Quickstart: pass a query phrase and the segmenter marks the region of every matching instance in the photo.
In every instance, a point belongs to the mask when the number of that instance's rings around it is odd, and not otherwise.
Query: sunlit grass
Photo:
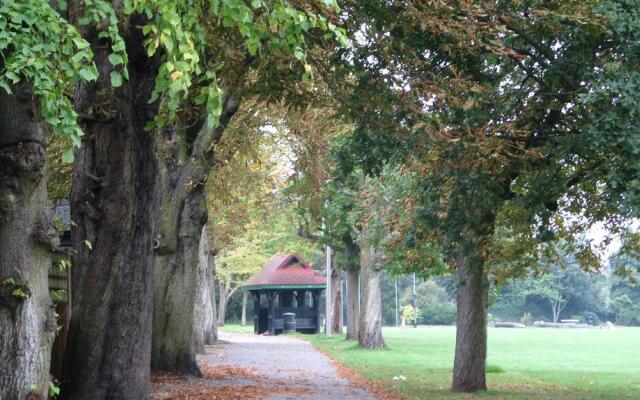
[[[521,329],[489,328],[488,369],[487,376],[489,391],[478,397],[508,399],[640,399],[640,328],[618,328],[614,330],[588,329],[563,329],[533,328]],[[455,340],[455,327],[420,327],[415,329],[385,328],[383,332],[387,346],[385,350],[373,351],[360,349],[355,342],[346,342],[340,334],[329,338],[322,335],[304,336],[315,344],[354,370],[369,378],[380,382],[383,386],[395,388],[406,399],[447,399],[470,398],[470,395],[454,394],[449,392]],[[393,376],[406,376],[405,381],[392,381]]]
[[[237,333],[253,333],[253,329],[254,329],[253,325],[248,325],[242,326],[238,324],[226,324],[223,326],[218,327],[218,330],[222,332]]]

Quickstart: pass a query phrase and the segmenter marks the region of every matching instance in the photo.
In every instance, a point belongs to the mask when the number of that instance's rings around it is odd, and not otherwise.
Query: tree
[[[43,145],[44,129],[38,113],[31,100],[31,91],[27,84],[11,87],[12,94],[0,92],[0,361],[0,398],[27,398],[31,392],[45,397],[48,392],[50,351],[57,325],[51,309],[51,301],[48,291],[48,270],[51,264],[51,255],[58,242],[58,235],[53,223],[46,187],[46,158]]]
[[[379,173],[386,161],[402,164],[407,175],[416,177],[416,187],[406,205],[416,221],[400,229],[409,247],[438,248],[458,276],[456,352],[452,388],[455,392],[485,390],[486,329],[489,277],[498,280],[535,266],[534,261],[550,249],[544,243],[566,240],[583,264],[595,267],[598,261],[590,244],[579,235],[599,220],[616,230],[616,223],[637,214],[634,175],[637,171],[632,148],[637,148],[634,108],[637,104],[637,72],[627,60],[637,54],[635,1],[607,2],[595,4],[579,2],[487,2],[450,4],[413,2],[407,8],[394,2],[370,4],[349,3],[346,7],[348,32],[366,37],[333,64],[335,80],[345,82],[337,89],[345,112],[357,126],[340,160],[368,173]],[[508,241],[494,235],[502,228],[508,233]]]
[[[418,318],[419,323],[430,325],[448,325],[455,322],[455,303],[451,297],[443,287],[439,285],[435,278],[425,280],[421,280],[416,287],[416,307],[419,313]],[[401,297],[401,303],[404,307],[412,305],[413,292],[412,287],[407,287]]]
[[[533,288],[529,289],[526,293],[528,295],[533,295],[541,297],[550,303],[552,315],[552,320],[555,324],[559,321],[560,315],[568,303],[569,300],[564,296],[564,292],[568,289],[563,284],[559,275],[556,270],[556,274],[551,275],[547,274],[539,278],[539,282],[536,282]]]
[[[72,195],[74,219],[80,227],[74,232],[74,242],[78,250],[74,260],[76,295],[75,319],[71,324],[66,372],[66,395],[71,398],[86,397],[89,392],[95,398],[111,397],[145,397],[148,392],[149,363],[160,369],[194,372],[195,360],[193,321],[197,252],[201,229],[206,219],[202,193],[203,173],[212,160],[213,148],[236,109],[238,81],[255,83],[254,91],[243,89],[242,94],[270,91],[300,77],[307,71],[304,48],[314,38],[306,32],[342,34],[324,15],[335,15],[331,7],[309,2],[293,5],[285,1],[257,2],[226,1],[219,3],[168,1],[164,2],[146,1],[116,3],[116,11],[106,2],[94,1],[85,9],[79,1],[71,4],[72,16],[83,21],[82,10],[99,16],[82,31],[94,52],[99,74],[96,83],[80,86],[75,97],[75,106],[81,116],[86,136],[76,158],[76,178]],[[180,347],[166,352],[167,346],[154,346],[151,361],[147,349],[151,346],[152,296],[154,280],[157,287],[165,283],[168,296],[155,302],[166,306],[167,313],[156,313],[156,334],[175,335],[173,340],[162,341]],[[152,279],[156,255],[164,254],[176,262],[176,279]],[[165,155],[176,159],[159,159],[155,147],[170,144]],[[155,222],[172,218],[176,225],[164,224],[155,231]],[[191,296],[181,304],[180,284]],[[256,60],[266,60],[270,54],[268,71]],[[291,77],[288,81],[277,77],[272,81],[265,76]],[[118,371],[131,371],[122,380]],[[175,139],[178,151],[170,147]],[[100,298],[93,296],[95,292],[104,293]],[[103,265],[99,271],[91,265]],[[300,63],[289,63],[295,57]],[[92,250],[83,244],[92,243]],[[250,79],[243,74],[251,71]]]
[[[609,263],[611,275],[609,279],[610,300],[608,306],[613,315],[617,324],[628,325],[640,325],[640,286],[638,280],[640,269],[640,264],[638,260],[640,245],[638,233],[630,230],[623,233],[622,238],[622,247],[609,259]]]
[[[46,148],[48,141],[78,142],[80,133],[70,99],[66,94],[78,83],[95,79],[96,69],[91,63],[92,53],[76,28],[62,17],[52,3],[40,1],[22,1],[18,2],[3,2],[0,8],[0,300],[0,398],[48,397],[49,391],[49,365],[51,348],[56,327],[49,294],[48,275],[52,253],[59,242],[58,231],[54,224],[47,189],[49,165]],[[65,151],[63,158],[68,159],[69,152]]]
[[[198,272],[197,283],[196,306],[194,312],[195,349],[200,353],[204,352],[204,345],[210,345],[214,344],[218,337],[217,326],[217,317],[215,296],[216,296],[214,279],[215,271],[214,258],[209,245],[209,241],[206,226],[202,231],[199,249]]]

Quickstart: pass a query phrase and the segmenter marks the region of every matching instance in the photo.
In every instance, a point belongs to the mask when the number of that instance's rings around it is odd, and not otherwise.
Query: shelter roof
[[[245,290],[264,289],[307,288],[324,288],[326,283],[325,278],[317,272],[305,261],[296,253],[275,254],[267,263],[258,274],[248,280],[241,288]]]

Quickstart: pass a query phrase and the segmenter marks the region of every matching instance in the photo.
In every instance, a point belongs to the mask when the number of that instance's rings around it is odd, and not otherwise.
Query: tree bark
[[[198,353],[204,353],[205,345],[214,343],[217,338],[217,333],[215,327],[213,304],[211,299],[212,293],[213,268],[209,250],[208,239],[205,226],[202,231],[199,248],[198,258],[196,304],[194,315],[195,343],[195,348]]]
[[[486,389],[486,378],[485,371],[487,344],[487,332],[486,323],[488,288],[488,281],[484,271],[484,259],[470,249],[460,250],[455,260],[459,282],[457,293],[457,322],[455,355],[452,390],[458,392],[473,392]]]
[[[197,342],[193,319],[197,304],[198,284],[198,253],[202,232],[208,217],[205,199],[204,184],[212,167],[213,157],[213,146],[220,138],[239,106],[239,92],[235,90],[226,90],[219,125],[214,129],[207,128],[203,121],[196,133],[188,129],[172,127],[163,130],[163,142],[157,147],[160,155],[159,172],[160,207],[156,209],[157,231],[155,242],[156,264],[155,269],[152,356],[152,370],[199,375],[196,362]],[[194,135],[194,140],[187,140]]]
[[[227,286],[223,280],[219,280],[219,300],[217,318],[218,316],[217,326],[224,326],[226,317],[226,307],[230,289],[228,284]]]
[[[346,275],[346,300],[347,304],[346,311],[347,329],[346,336],[346,340],[358,340],[359,306],[359,291],[358,287],[359,265],[359,249],[349,234],[342,240],[345,245],[347,260],[347,265],[345,269]]]
[[[341,297],[341,271],[338,269],[333,269],[331,279],[331,292],[333,309],[332,314],[332,332],[337,333],[342,333],[342,316],[341,310],[342,306]]]
[[[47,195],[47,161],[43,145],[44,135],[30,90],[25,83],[12,88],[14,94],[10,95],[0,88],[0,399],[25,399],[32,393],[46,399],[48,394],[49,368],[52,346],[56,325],[48,289],[48,271],[51,266],[51,254],[58,242],[58,237],[52,221],[52,214]]]
[[[346,269],[347,306],[346,313],[347,311],[347,325],[346,340],[358,340],[359,302],[358,278],[359,276],[358,267],[354,265],[350,265]]]
[[[152,370],[199,375],[196,359],[197,348],[195,327],[193,321],[198,298],[198,253],[202,231],[207,219],[207,213],[202,184],[185,190],[192,178],[191,163],[174,168],[161,162],[160,171],[160,190],[162,198],[158,216],[160,224],[155,241],[155,254],[153,332],[151,366]]]
[[[218,325],[216,297],[215,282],[216,269],[215,266],[215,255],[210,249],[208,259],[211,270],[209,277],[211,310],[212,327],[211,338],[212,338],[211,342],[206,344],[214,344],[218,339]],[[213,243],[209,248],[213,250]]]
[[[247,302],[249,293],[250,292],[244,291],[243,292],[242,306],[241,325],[244,326],[246,325],[246,323]]]
[[[118,88],[112,88],[109,77],[112,67],[108,59],[111,50],[94,30],[84,35],[91,44],[99,74],[98,81],[78,87],[74,104],[83,118],[85,134],[82,147],[76,154],[72,195],[72,219],[78,224],[71,236],[77,252],[73,259],[74,309],[70,327],[65,361],[63,395],[69,399],[149,399],[153,268],[153,206],[156,201],[156,161],[154,151],[154,136],[143,128],[158,113],[158,103],[148,104],[158,70],[158,56],[150,60],[146,53],[140,28],[145,22],[143,17],[134,16],[121,28],[130,61],[128,67],[130,79]]]
[[[358,332],[358,341],[360,346],[364,348],[373,349],[382,348],[385,344],[382,335],[382,317],[381,294],[381,270],[376,266],[378,256],[375,248],[367,242],[367,229],[364,228],[360,242],[361,283],[362,287],[361,309]]]

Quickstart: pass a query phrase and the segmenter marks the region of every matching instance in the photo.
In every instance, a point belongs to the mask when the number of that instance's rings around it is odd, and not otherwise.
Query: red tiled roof
[[[319,274],[306,262],[297,253],[289,253],[287,254],[278,254],[272,257],[263,268],[260,273],[250,279],[243,285],[244,287],[255,286],[291,286],[326,285],[325,278]]]

